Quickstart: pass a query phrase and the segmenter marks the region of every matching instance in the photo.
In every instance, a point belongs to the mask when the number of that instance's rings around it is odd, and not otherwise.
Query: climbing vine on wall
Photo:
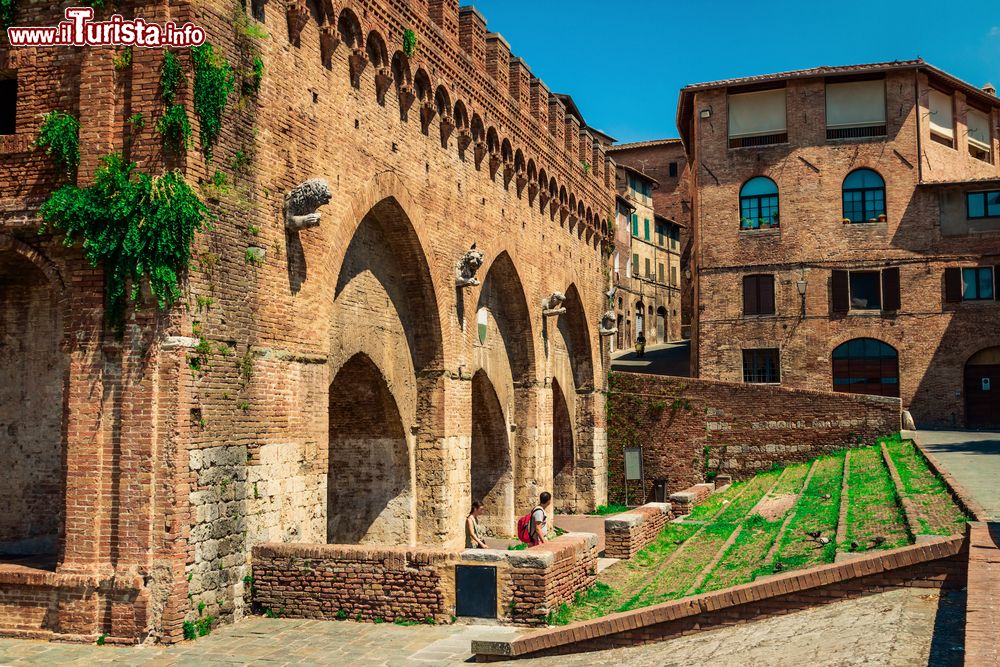
[[[220,54],[216,54],[211,44],[207,43],[192,49],[195,70],[194,85],[194,106],[200,122],[202,152],[211,160],[213,148],[221,131],[222,116],[230,93],[235,89],[235,76],[229,63]]]
[[[57,110],[48,113],[44,116],[35,145],[45,149],[46,154],[50,156],[67,174],[74,174],[79,163],[79,124],[76,118],[69,114]]]
[[[180,103],[169,107],[157,123],[156,128],[162,137],[165,145],[178,155],[189,147],[192,141],[191,136],[192,132],[185,108]]]
[[[183,86],[186,81],[180,61],[174,53],[165,50],[161,71],[160,81],[161,93],[162,98],[165,104],[169,105],[173,104],[178,90]]]
[[[15,0],[0,0],[0,28],[5,28],[11,26],[13,23],[15,11]]]
[[[417,48],[417,38],[415,32],[411,29],[406,29],[403,34],[403,49],[404,53],[408,58],[413,56]]]
[[[107,319],[122,331],[127,300],[137,298],[142,280],[147,280],[160,308],[166,308],[180,297],[179,274],[188,267],[195,233],[205,227],[208,210],[178,171],[173,171],[156,178],[136,171],[136,164],[125,162],[119,153],[102,157],[102,165],[95,171],[94,184],[85,188],[68,184],[55,191],[40,210],[44,223],[40,232],[44,232],[48,226],[65,233],[65,246],[81,241],[85,257],[92,266],[102,265],[105,272],[105,291]]]

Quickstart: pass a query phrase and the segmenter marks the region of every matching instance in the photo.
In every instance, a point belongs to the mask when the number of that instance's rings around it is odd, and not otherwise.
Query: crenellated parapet
[[[457,0],[408,0],[392,3],[381,0],[323,0],[311,13],[305,0],[287,2],[288,41],[299,49],[307,22],[314,21],[319,32],[319,57],[328,69],[334,68],[334,52],[345,49],[352,85],[359,89],[362,76],[373,76],[379,103],[388,108],[397,107],[402,120],[418,124],[422,132],[446,150],[455,150],[474,161],[476,168],[514,192],[537,210],[566,225],[595,246],[602,240],[609,240],[607,218],[614,185],[607,180],[604,149],[574,110],[570,113],[565,102],[534,75],[524,61],[512,54],[511,46],[500,34],[488,32],[486,19],[474,6],[459,7]],[[416,38],[416,48],[407,54],[403,35],[411,30]]]

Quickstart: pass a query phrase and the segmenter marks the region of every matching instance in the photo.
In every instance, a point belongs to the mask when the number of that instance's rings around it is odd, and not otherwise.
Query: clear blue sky
[[[1000,3],[996,0],[959,0],[952,2],[921,0],[842,0],[832,3],[718,1],[694,0],[470,0],[487,18],[489,30],[502,33],[513,49],[553,91],[572,94],[588,123],[624,142],[676,136],[675,117],[678,90],[686,84],[824,65],[839,65],[920,58],[978,87],[989,81],[1000,87]]]

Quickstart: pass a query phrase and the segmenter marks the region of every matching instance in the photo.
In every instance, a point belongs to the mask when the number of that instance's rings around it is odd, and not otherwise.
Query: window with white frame
[[[970,107],[967,111],[968,143],[970,155],[978,159],[988,162],[992,162],[992,138],[989,114]]]

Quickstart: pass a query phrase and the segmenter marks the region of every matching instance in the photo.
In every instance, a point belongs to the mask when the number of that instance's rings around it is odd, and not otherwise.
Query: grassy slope
[[[834,540],[838,525],[844,455],[840,454],[818,459],[810,484],[801,495],[794,509],[795,515],[788,527],[776,554],[775,562],[780,562],[786,570],[806,567],[834,560],[836,547]],[[807,534],[818,531],[831,541],[825,546],[811,540]]]
[[[910,497],[919,513],[918,520],[921,526],[920,534],[939,535],[952,535],[963,531],[967,519],[951,497],[943,481],[932,472],[911,441],[901,441],[896,438],[886,442],[890,456],[900,476],[906,495]]]
[[[866,551],[876,547],[875,538],[881,538],[885,541],[878,547],[883,549],[899,547],[910,543],[909,531],[891,478],[877,446],[852,450],[848,486],[848,502],[846,544],[840,546],[843,551]],[[851,547],[852,543],[856,543],[857,547]]]

